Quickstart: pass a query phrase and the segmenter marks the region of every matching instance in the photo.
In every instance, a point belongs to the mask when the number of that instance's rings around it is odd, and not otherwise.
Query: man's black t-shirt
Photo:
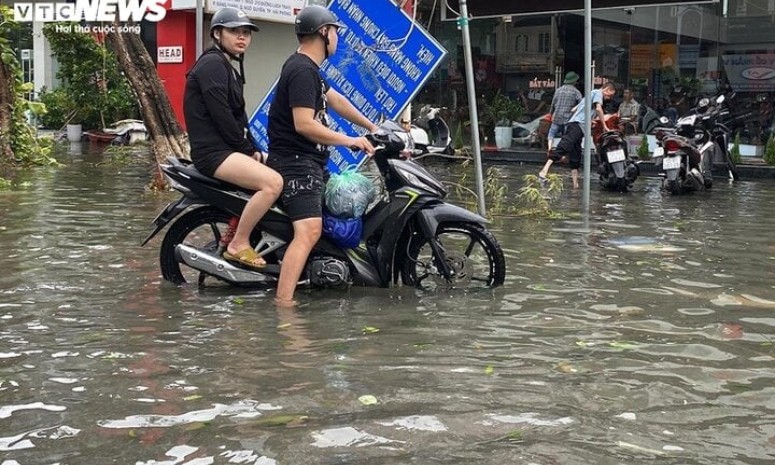
[[[330,88],[321,77],[318,65],[309,57],[300,53],[295,53],[287,59],[282,69],[274,98],[270,106],[268,122],[269,152],[271,157],[280,159],[297,155],[309,158],[323,165],[327,164],[328,156],[328,147],[314,142],[296,132],[294,122],[292,108],[297,107],[310,108],[315,110],[315,119],[328,127],[326,111],[327,107],[325,94]]]

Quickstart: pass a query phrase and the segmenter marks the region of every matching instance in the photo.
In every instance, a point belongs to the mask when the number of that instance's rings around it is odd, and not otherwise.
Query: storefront
[[[772,104],[775,97],[775,0],[725,0],[720,2],[692,5],[643,6],[600,9],[593,12],[593,55],[596,85],[611,79],[620,89],[631,88],[637,101],[664,114],[671,108],[680,115],[688,111],[699,98],[724,93],[732,102],[733,116],[731,124],[743,143],[760,147],[751,149],[757,154],[774,130]],[[525,109],[523,119],[527,121],[547,111],[554,91],[566,71],[574,71],[581,75],[580,90],[585,77],[583,62],[583,14],[579,12],[481,18],[470,21],[477,93],[484,104],[498,91],[520,101]],[[464,82],[462,40],[454,20],[454,13],[431,12],[429,6],[437,2],[422,2],[421,21],[450,51],[449,59],[421,95],[422,102],[441,104],[451,109],[450,118],[466,119],[467,99]],[[616,112],[616,105],[611,105],[608,110]],[[633,0],[633,4],[649,2]]]

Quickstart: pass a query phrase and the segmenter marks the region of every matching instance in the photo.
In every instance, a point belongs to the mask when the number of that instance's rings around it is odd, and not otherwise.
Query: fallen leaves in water
[[[617,341],[613,341],[608,343],[609,346],[617,349],[626,350],[632,350],[637,348],[637,344],[628,342]]]
[[[309,418],[308,416],[293,414],[282,414],[278,415],[273,415],[256,419],[250,422],[250,424],[261,427],[292,427],[299,426],[305,423]]]
[[[577,373],[578,369],[574,367],[571,363],[567,362],[561,362],[556,365],[555,366],[555,370],[560,372],[563,373]]]
[[[721,325],[720,330],[721,336],[725,339],[741,339],[744,335],[743,327],[739,324],[735,323],[725,323]]]

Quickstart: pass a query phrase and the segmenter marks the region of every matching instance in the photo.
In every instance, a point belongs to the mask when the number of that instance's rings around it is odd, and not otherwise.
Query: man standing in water
[[[583,128],[585,124],[585,113],[586,97],[577,105],[566,127],[566,131],[555,150],[549,154],[549,158],[538,175],[539,182],[543,185],[547,183],[547,175],[552,164],[567,154],[571,172],[574,190],[579,188],[578,177],[578,170],[581,165],[582,153],[581,143],[584,136]],[[604,117],[603,102],[612,98],[616,92],[615,83],[608,81],[599,89],[592,91],[591,96],[593,115],[599,118],[604,131],[608,131]]]

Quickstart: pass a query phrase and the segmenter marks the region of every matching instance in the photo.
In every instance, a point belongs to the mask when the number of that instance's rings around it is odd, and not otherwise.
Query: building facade
[[[716,3],[614,8],[592,11],[592,45],[595,86],[612,79],[620,89],[630,88],[639,102],[663,113],[673,107],[679,115],[685,113],[702,97],[714,97],[722,93],[731,99],[733,112],[732,124],[744,144],[763,146],[773,131],[772,103],[775,98],[775,0],[724,0]],[[525,109],[525,121],[538,116],[548,110],[554,90],[568,71],[574,71],[581,75],[580,90],[588,74],[584,69],[584,20],[582,12],[475,18],[470,22],[471,40],[477,92],[482,103],[499,91],[519,100]],[[454,12],[429,9],[435,2],[423,1],[420,5],[422,25],[430,24],[430,30],[450,52],[448,61],[426,87],[420,97],[422,101],[440,104],[452,109],[464,108],[467,100],[464,79],[462,39],[454,20]]]
[[[775,0],[723,0],[712,3],[611,8],[593,11],[592,42],[595,85],[609,80],[633,90],[636,100],[662,113],[673,107],[678,114],[686,112],[699,98],[724,93],[733,99],[733,127],[743,143],[762,147],[773,132],[773,101],[775,97]],[[481,110],[497,91],[521,102],[526,122],[547,112],[553,93],[567,71],[573,71],[587,79],[584,67],[584,18],[580,12],[476,18],[469,22],[475,71],[474,77]],[[203,0],[206,9],[202,47],[209,46],[209,19],[212,12],[223,6],[236,6],[246,10],[260,28],[245,58],[247,110],[255,109],[277,78],[281,65],[297,46],[292,24],[294,12],[308,3],[324,4],[326,0]],[[186,74],[196,59],[196,0],[167,0],[167,14],[161,22],[144,24],[142,33],[178,116],[182,119],[182,99]],[[467,119],[467,100],[461,35],[447,2],[417,0],[417,19],[450,53],[414,102],[440,105],[449,109],[453,130]],[[41,23],[32,23],[32,49],[20,50],[36,89],[56,87],[56,65],[40,32]],[[413,1],[396,1],[411,12]],[[278,7],[275,11],[265,10],[268,2]]]

